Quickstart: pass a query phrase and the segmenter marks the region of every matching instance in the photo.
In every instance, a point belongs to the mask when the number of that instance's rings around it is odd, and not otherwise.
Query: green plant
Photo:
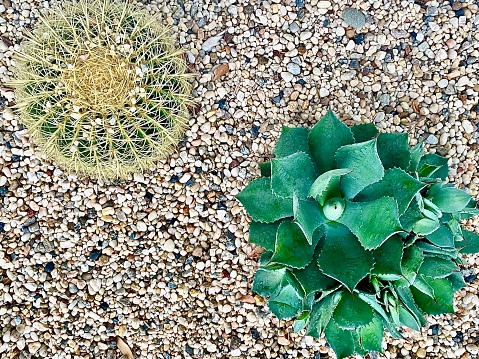
[[[461,228],[459,221],[479,214],[476,204],[466,192],[443,182],[448,176],[447,159],[434,154],[423,154],[422,143],[410,149],[406,133],[380,133],[373,124],[355,125],[349,129],[329,111],[312,129],[284,127],[274,151],[275,158],[261,165],[262,177],[253,181],[237,196],[252,219],[249,232],[250,241],[265,249],[253,285],[253,291],[269,299],[269,308],[280,319],[297,317],[294,326],[295,332],[307,327],[307,335],[318,337],[323,333],[339,359],[357,353],[363,355],[370,351],[381,351],[384,327],[394,336],[401,336],[397,328],[403,325],[418,330],[426,323],[424,314],[453,313],[453,293],[466,285],[458,267],[463,263],[460,254],[479,252],[479,234]]]
[[[190,86],[182,53],[174,48],[169,30],[160,25],[158,19],[139,7],[123,1],[95,0],[76,0],[65,3],[62,8],[55,8],[44,14],[33,32],[29,33],[16,57],[15,79],[11,83],[16,92],[17,106],[22,120],[34,141],[40,146],[48,157],[67,169],[85,175],[90,175],[102,178],[124,178],[130,173],[150,168],[156,161],[168,155],[181,137],[187,124]]]

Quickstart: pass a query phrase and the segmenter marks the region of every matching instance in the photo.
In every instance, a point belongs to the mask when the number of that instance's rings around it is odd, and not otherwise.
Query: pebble
[[[173,240],[169,239],[164,243],[163,248],[166,252],[173,252],[175,248],[175,244]]]
[[[294,75],[299,75],[301,72],[301,67],[297,64],[293,62],[289,62],[287,66],[287,71]]]
[[[281,72],[281,76],[284,81],[287,82],[291,82],[293,80],[293,76],[295,76],[290,72]]]
[[[343,19],[346,23],[354,28],[359,29],[365,26],[366,20],[366,18],[364,14],[359,10],[355,8],[346,8],[342,13],[342,17]]]

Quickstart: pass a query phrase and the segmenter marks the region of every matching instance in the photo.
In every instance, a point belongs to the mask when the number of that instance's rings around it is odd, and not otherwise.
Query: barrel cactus
[[[79,174],[103,178],[124,178],[130,173],[150,168],[156,161],[168,155],[182,136],[188,121],[188,110],[190,86],[182,53],[175,48],[173,40],[168,29],[159,24],[159,20],[139,7],[123,1],[95,0],[75,0],[44,13],[33,32],[28,33],[16,58],[15,77],[11,84],[15,89],[18,108],[21,120],[28,130],[32,139],[42,148],[46,156],[65,168]]]
[[[466,285],[458,268],[463,262],[460,254],[479,252],[479,235],[460,226],[459,221],[479,214],[479,210],[469,194],[445,182],[448,174],[447,159],[435,154],[423,154],[422,144],[410,149],[406,133],[380,133],[373,124],[354,125],[350,129],[329,112],[312,129],[284,127],[274,151],[275,158],[261,165],[262,176],[248,184],[237,196],[252,219],[249,230],[249,241],[265,248],[253,284],[253,291],[269,299],[269,308],[280,319],[296,317],[293,328],[297,331],[307,327],[306,334],[317,337],[323,333],[339,359],[357,353],[363,355],[370,351],[381,352],[384,327],[394,336],[400,336],[399,326],[406,326],[418,331],[426,322],[424,314],[453,313],[453,293]]]

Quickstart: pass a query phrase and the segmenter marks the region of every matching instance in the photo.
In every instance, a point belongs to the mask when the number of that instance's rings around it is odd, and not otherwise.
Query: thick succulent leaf
[[[304,291],[306,295],[319,291],[323,291],[334,287],[338,282],[331,278],[325,275],[320,271],[317,261],[313,260],[303,269],[293,269],[292,272],[295,277],[302,286]],[[319,244],[316,249],[314,257],[318,258],[321,249]]]
[[[308,139],[309,148],[313,159],[319,168],[320,174],[336,168],[336,163],[334,159],[334,156],[337,150],[342,146],[354,143],[354,138],[350,129],[340,121],[338,119],[331,111],[328,111],[326,115],[312,128],[309,134]]]
[[[431,197],[429,199],[443,212],[451,213],[455,213],[460,211],[464,209],[471,199],[471,196],[464,191],[460,189],[452,187],[446,187],[438,191]]]
[[[339,302],[333,314],[334,319],[337,325],[343,329],[354,329],[370,324],[374,317],[373,309],[354,292],[352,293],[345,293]]]
[[[264,162],[259,164],[260,168],[261,176],[264,177],[271,177],[271,163],[269,160],[268,162]]]
[[[374,250],[373,254],[375,261],[375,265],[371,273],[376,275],[383,280],[393,280],[401,278],[402,272],[401,261],[402,263],[403,249],[404,245],[401,237],[397,235],[393,235],[388,239],[378,248]]]
[[[280,319],[288,319],[294,317],[298,313],[301,308],[302,304],[302,299],[299,295],[295,287],[290,284],[286,284],[276,293],[271,296],[268,302],[268,305],[271,311]]]
[[[415,196],[421,189],[425,187],[425,184],[417,180],[401,169],[397,168],[385,170],[384,176],[381,180],[368,186],[357,195],[355,199],[357,201],[371,201],[386,196],[393,196],[396,200],[398,204],[399,214],[402,215],[406,210]]]
[[[271,265],[266,267],[258,269],[255,275],[252,288],[253,291],[264,297],[268,297],[277,292],[281,285],[285,276],[287,275],[287,270],[285,267],[277,265]]]
[[[478,253],[479,251],[479,234],[478,234],[474,232],[463,229],[462,230],[463,238],[464,240],[460,242],[456,242],[456,248],[460,248],[460,252],[464,254],[471,254]]]
[[[418,143],[415,147],[410,150],[410,154],[411,158],[409,167],[408,168],[408,172],[416,172],[418,169],[419,163],[424,151],[423,145],[422,141],[421,143]]]
[[[440,247],[454,247],[454,237],[451,231],[443,224],[441,224],[439,228],[435,231],[427,235],[426,236],[427,240],[431,242],[433,244]]]
[[[376,140],[371,140],[365,142],[344,146],[337,151],[335,157],[339,168],[348,168],[353,170],[341,178],[341,189],[347,199],[353,199],[358,193],[368,186],[380,180],[384,174],[384,170],[378,155],[376,144]]]
[[[309,192],[309,189],[317,177],[314,165],[309,155],[303,152],[298,152],[288,156],[277,159],[272,159],[272,166],[271,187],[274,194],[281,197],[287,198],[291,198],[295,195],[301,198],[306,198]]]
[[[357,330],[361,344],[362,348],[367,351],[382,352],[382,344],[384,331],[384,327],[382,321],[376,314],[372,321],[367,325],[362,327]]]
[[[256,222],[252,221],[250,225],[249,232],[249,241],[269,251],[273,251],[274,253],[275,248],[276,236],[277,230],[281,222],[279,221],[272,223],[266,223]]]
[[[398,296],[402,303],[416,319],[418,323],[422,326],[426,324],[426,320],[421,312],[417,306],[415,302],[411,291],[409,287],[396,287],[395,285],[395,289]]]
[[[434,166],[438,168],[431,174],[427,176],[419,176],[424,177],[428,177],[439,178],[443,180],[446,180],[448,176],[448,159],[444,157],[440,156],[436,154],[429,153],[424,155],[421,159],[418,166],[419,170],[421,169],[423,165]]]
[[[314,198],[317,201],[323,206],[328,199],[341,196],[339,185],[341,177],[342,176],[352,171],[351,169],[341,168],[343,169],[337,169],[331,170],[320,175],[314,182],[311,187],[309,192],[309,196]]]
[[[309,244],[300,227],[296,223],[288,221],[280,223],[277,232],[275,247],[275,251],[271,261],[277,263],[283,264],[295,268],[303,268],[312,261],[314,251],[314,247]]]
[[[310,318],[310,322],[306,334],[314,337],[319,338],[326,328],[332,317],[334,311],[336,307],[344,292],[340,291],[338,292],[334,292],[324,298],[315,304],[313,307],[312,313]]]
[[[428,218],[422,218],[413,225],[412,230],[414,232],[420,235],[426,236],[434,232],[440,227],[440,223],[438,219],[436,218],[435,220]]]
[[[460,219],[462,220],[471,218],[475,216],[479,215],[479,209],[475,207],[476,203],[475,201],[471,200],[467,206],[462,210],[460,212]],[[470,207],[470,205],[472,202],[474,207]]]
[[[383,197],[376,200],[368,202],[346,202],[346,207],[342,216],[337,221],[343,224],[350,229],[353,234],[357,236],[363,247],[367,249],[374,249],[378,247],[388,238],[394,234],[402,230],[399,220],[397,204],[396,200],[391,197]]]
[[[457,259],[458,256],[456,248],[452,247],[440,247],[421,241],[417,241],[415,245],[426,255],[434,255],[443,258],[453,259]]]
[[[297,224],[301,229],[306,237],[309,244],[313,244],[313,235],[316,229],[321,225],[327,222],[327,220],[324,216],[322,210],[317,201],[311,200],[302,200],[296,197],[295,196],[293,210],[294,215],[294,219]]]
[[[371,123],[366,123],[368,124],[360,124],[354,125],[350,128],[354,136],[355,142],[356,143],[364,142],[370,140],[374,138],[378,135],[379,132],[375,125]]]
[[[242,203],[248,213],[254,221],[267,223],[271,223],[280,219],[293,216],[293,202],[292,198],[282,198],[273,194],[271,187],[269,178],[262,177],[252,181],[237,195],[237,199]]]
[[[259,262],[259,266],[265,267],[266,266],[270,264],[270,261],[273,255],[273,251],[265,251],[265,252],[261,254]]]
[[[384,309],[382,304],[379,303],[375,295],[362,292],[358,291],[358,296],[364,301],[370,305],[381,318],[383,324],[394,338],[401,338],[402,336],[391,321],[391,319]]]
[[[342,283],[351,291],[355,288],[359,281],[368,275],[374,266],[374,259],[372,253],[363,248],[358,240],[346,227],[339,225],[332,224],[327,227],[325,243],[318,260],[319,267],[325,275],[335,279]]]
[[[435,299],[433,299],[420,291],[413,287],[411,288],[415,301],[420,309],[425,313],[433,315],[447,313],[454,313],[453,303],[454,291],[451,283],[446,279],[433,279],[425,278],[426,282],[433,288]]]
[[[452,285],[454,291],[457,291],[461,289],[466,287],[467,285],[461,273],[459,272],[454,272],[448,277],[447,278],[450,282]]]
[[[413,287],[429,297],[434,298],[434,290],[429,284],[426,280],[426,279],[423,275],[419,274],[420,275],[417,275],[412,285]]]
[[[278,158],[284,157],[288,156],[297,152],[309,152],[308,142],[308,138],[309,130],[305,128],[290,128],[283,125],[282,132],[274,150],[274,155]]]
[[[413,283],[416,277],[416,275],[424,260],[424,256],[422,252],[414,245],[407,248],[405,248],[403,256],[402,264],[401,264],[403,276],[409,283]]]
[[[426,277],[437,278],[443,278],[447,277],[454,272],[458,271],[459,269],[457,266],[452,260],[448,259],[439,258],[431,256],[425,256],[422,264],[419,270],[419,274],[421,274]]]
[[[336,355],[337,359],[341,359],[346,358],[356,353],[364,355],[365,353],[361,347],[358,333],[354,330],[343,330],[336,324],[334,320],[331,320],[328,325],[325,331],[325,334],[327,341],[334,351]]]
[[[416,317],[409,312],[402,304],[399,304],[398,307],[399,317],[399,321],[405,326],[417,331],[420,331],[421,326]]]
[[[420,220],[424,217],[421,212],[417,202],[416,200],[413,200],[404,214],[399,218],[401,225],[403,229],[409,232],[412,231],[414,225]]]
[[[298,332],[305,328],[307,325],[309,321],[311,312],[309,311],[304,311],[295,321],[293,327],[294,332]]]
[[[408,135],[405,133],[381,133],[377,139],[377,145],[379,156],[384,167],[386,169],[397,167],[407,171],[411,160],[410,148],[408,142]]]

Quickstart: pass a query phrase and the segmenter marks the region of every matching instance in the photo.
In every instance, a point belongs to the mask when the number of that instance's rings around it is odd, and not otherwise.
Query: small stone
[[[328,89],[321,87],[319,93],[320,97],[322,98],[327,97],[330,93],[330,91]]]
[[[439,142],[436,136],[432,135],[432,134],[428,136],[426,140],[427,143],[433,145],[437,144]]]
[[[4,119],[8,121],[12,121],[14,118],[14,114],[12,110],[12,109],[7,107],[7,108],[4,109],[3,114]]]
[[[286,338],[282,336],[281,336],[279,337],[278,338],[278,344],[285,346],[289,345],[290,343],[290,341]]]
[[[300,36],[300,40],[303,41],[307,40],[312,37],[312,32],[307,31],[305,32],[301,32]]]
[[[49,262],[45,265],[44,270],[47,273],[51,273],[54,269],[54,264],[53,262]]]
[[[474,132],[474,128],[469,120],[463,120],[462,123],[462,125],[466,133],[472,133]]]
[[[34,354],[40,349],[41,345],[41,343],[39,342],[33,342],[28,344],[28,349],[30,354]]]
[[[164,250],[168,252],[173,252],[175,248],[175,244],[173,240],[169,239],[164,243],[163,248]]]
[[[138,221],[136,225],[138,231],[142,232],[146,232],[147,230],[147,225],[142,221]]]
[[[358,29],[362,28],[365,24],[366,22],[366,18],[364,14],[360,11],[354,8],[347,8],[343,11],[342,16],[343,20],[348,24],[353,27],[357,29]]]
[[[293,62],[289,62],[287,66],[287,71],[294,75],[299,75],[301,71],[301,67],[297,64]]]
[[[425,348],[419,348],[416,353],[417,357],[420,358],[425,358],[426,356],[426,352]]]
[[[282,79],[286,82],[291,82],[294,76],[292,73],[288,72],[282,72],[281,75]]]
[[[289,26],[289,30],[293,33],[295,33],[299,31],[300,29],[299,24],[298,26],[297,22],[292,22]]]
[[[479,349],[477,345],[475,344],[467,344],[466,346],[466,350],[470,353],[474,355],[478,354],[479,353]]]

